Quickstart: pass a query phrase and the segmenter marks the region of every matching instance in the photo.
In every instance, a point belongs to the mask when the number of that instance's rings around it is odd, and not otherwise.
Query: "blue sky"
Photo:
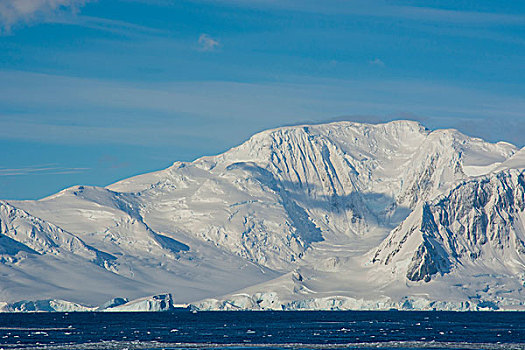
[[[525,147],[525,1],[481,1],[239,0],[0,0],[0,147],[0,199],[37,199],[74,184],[104,185],[132,175],[163,168],[178,160],[192,160],[203,155],[216,154],[240,143],[257,131],[282,125],[343,119],[376,122],[402,118],[418,120],[430,128],[450,127],[493,141],[505,140]]]

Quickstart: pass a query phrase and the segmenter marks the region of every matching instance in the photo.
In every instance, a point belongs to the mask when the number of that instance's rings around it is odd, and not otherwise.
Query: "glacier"
[[[505,142],[492,143],[452,130],[429,130],[418,122],[401,120],[378,125],[344,121],[325,124],[290,126],[264,131],[224,153],[187,162],[176,162],[165,170],[132,177],[104,187],[75,186],[39,200],[0,202],[0,311],[53,311],[68,310],[161,311],[179,303],[205,310],[524,310],[525,302],[525,150]]]

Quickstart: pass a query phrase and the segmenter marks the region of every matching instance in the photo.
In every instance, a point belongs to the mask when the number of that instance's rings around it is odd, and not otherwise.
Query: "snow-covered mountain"
[[[0,202],[0,300],[10,303],[21,300],[58,299],[95,306],[115,297],[137,298],[169,291],[176,302],[192,303],[203,309],[253,308],[258,309],[346,308],[361,309],[407,308],[432,309],[525,308],[525,163],[525,150],[503,142],[494,144],[450,130],[428,130],[415,121],[396,121],[377,125],[342,122],[319,125],[285,127],[258,133],[241,145],[219,155],[201,158],[191,163],[179,162],[164,170],[127,179],[105,187],[74,186],[42,200]]]

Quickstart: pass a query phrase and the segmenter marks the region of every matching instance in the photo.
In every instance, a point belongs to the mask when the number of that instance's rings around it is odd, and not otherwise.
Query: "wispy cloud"
[[[521,25],[525,24],[525,16],[517,14],[497,13],[470,11],[464,11],[444,9],[439,9],[430,7],[408,6],[392,6],[386,7],[393,15],[397,15],[407,19],[422,20],[456,23],[473,24],[494,24],[517,25]]]
[[[191,0],[195,2],[209,3],[250,8],[278,10],[324,14],[352,15],[403,19],[427,22],[437,22],[474,25],[478,24],[507,25],[525,25],[525,15],[511,13],[497,13],[476,11],[445,9],[426,6],[393,5],[392,2],[379,0],[372,2],[365,0],[325,0],[321,1],[315,0],[221,0]],[[169,0],[164,3],[169,4]]]
[[[24,24],[29,24],[33,22],[49,20],[64,11],[76,13],[79,9],[81,7],[91,0],[0,0],[0,29],[5,32],[9,32],[13,26],[23,23]]]
[[[5,176],[16,176],[39,175],[47,175],[70,174],[81,173],[91,169],[90,168],[74,167],[59,167],[55,165],[51,164],[46,164],[44,165],[39,165],[27,167],[11,168],[6,168],[0,167],[0,177]]]
[[[56,22],[71,25],[75,25],[98,30],[120,35],[131,35],[138,36],[136,35],[158,36],[167,34],[167,31],[161,29],[144,26],[124,21],[99,17],[79,15],[72,18],[61,18],[56,20]]]
[[[315,79],[292,83],[245,83],[222,81],[209,81],[137,84],[126,82],[114,82],[20,72],[0,72],[0,106],[7,111],[25,111],[0,115],[0,140],[27,140],[60,144],[100,144],[157,145],[204,147],[205,143],[230,147],[256,131],[282,124],[307,120],[318,121],[344,114],[389,115],[405,113],[431,118],[428,126],[443,127],[455,127],[460,117],[469,120],[496,120],[504,126],[514,121],[523,121],[525,100],[521,95],[506,94],[489,89],[480,90],[443,83],[411,80],[385,80],[375,81]],[[495,130],[483,121],[477,136],[503,139],[523,145],[523,136],[513,128]]]
[[[214,51],[220,47],[221,45],[219,41],[211,37],[210,35],[204,33],[199,36],[198,41],[199,50],[202,51],[209,52]]]

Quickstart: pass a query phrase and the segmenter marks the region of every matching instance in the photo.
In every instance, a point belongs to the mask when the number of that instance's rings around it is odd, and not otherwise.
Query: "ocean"
[[[525,349],[525,313],[513,312],[439,312],[387,311],[383,312],[363,311],[285,311],[279,312],[261,311],[201,312],[177,311],[153,313],[105,313],[83,312],[61,313],[24,313],[0,314],[0,348],[5,349],[316,349],[512,349]]]

